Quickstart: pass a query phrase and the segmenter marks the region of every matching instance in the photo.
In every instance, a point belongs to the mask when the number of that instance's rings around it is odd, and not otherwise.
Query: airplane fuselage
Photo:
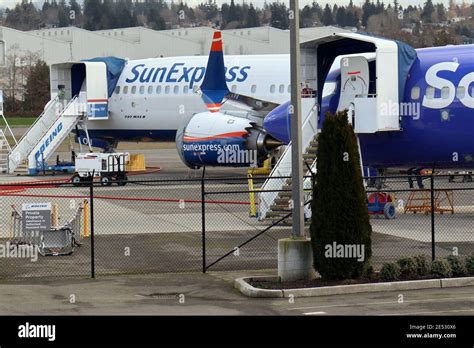
[[[464,45],[422,49],[417,50],[418,57],[411,68],[400,107],[406,107],[407,116],[402,113],[400,120],[401,130],[359,135],[364,165],[380,168],[395,167],[415,167],[474,168],[474,60],[474,45]],[[194,114],[207,111],[200,97],[196,92],[204,76],[207,56],[164,58],[129,61],[121,74],[115,91],[109,99],[110,119],[102,121],[88,121],[88,127],[91,138],[101,138],[110,141],[125,140],[150,141],[174,141],[177,130],[188,122]],[[290,100],[289,87],[289,55],[260,55],[256,56],[225,56],[226,78],[229,89],[233,92],[280,104]],[[334,111],[340,96],[340,76],[331,72],[325,82],[338,85],[334,92],[323,100],[321,108],[321,120],[326,111]]]
[[[87,125],[92,138],[147,141],[174,141],[177,130],[188,122],[194,114],[208,110],[196,91],[204,77],[208,56],[193,56],[188,57],[159,58],[129,61],[121,74],[114,93],[109,99],[109,107],[110,115],[108,120],[89,122]],[[227,69],[226,78],[230,91],[278,103],[284,103],[289,97],[289,55],[256,55],[254,56],[226,56],[225,62]]]
[[[417,50],[418,56],[410,71],[402,101],[399,105],[392,105],[400,109],[400,131],[380,132],[373,134],[359,134],[364,165],[381,168],[394,167],[422,167],[453,168],[474,168],[474,60],[474,44],[464,46],[452,46],[422,49]],[[323,115],[328,111],[335,111],[340,90],[340,75],[333,72],[326,81],[338,84],[335,93],[323,101]]]

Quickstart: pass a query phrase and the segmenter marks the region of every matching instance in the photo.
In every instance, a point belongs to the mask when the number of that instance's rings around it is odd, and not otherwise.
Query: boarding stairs
[[[292,196],[291,187],[292,182],[290,177],[292,169],[291,164],[291,156],[292,148],[291,143],[286,147],[284,152],[266,180],[260,188],[258,195],[258,211],[257,216],[259,220],[278,220],[287,215],[291,212],[291,200]],[[317,107],[313,98],[302,98],[302,115],[304,115],[302,128],[303,168],[303,172],[308,176],[316,172],[318,126]],[[311,189],[311,178],[309,177],[304,179],[303,185],[305,189]],[[292,222],[289,217],[287,222]]]
[[[3,121],[4,127],[3,124],[1,129],[0,127],[0,173],[7,173],[8,169],[8,159],[12,149],[11,146],[11,142],[16,144],[17,142],[15,135],[10,127],[8,122],[3,113],[3,103],[0,103],[0,116],[1,116],[0,120]]]
[[[13,148],[9,151],[7,172],[11,174],[22,168],[26,168],[29,174],[33,174],[37,172],[38,166],[48,159],[81,120],[83,120],[86,114],[86,105],[80,97],[75,97],[68,101],[60,99],[56,97],[47,104],[43,112],[34,123]]]
[[[1,128],[0,131],[0,173],[6,173],[8,170],[8,160],[11,149],[8,139],[5,133]]]

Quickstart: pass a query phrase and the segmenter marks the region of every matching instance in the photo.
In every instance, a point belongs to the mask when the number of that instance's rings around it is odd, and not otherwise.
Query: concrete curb
[[[470,286],[474,286],[474,277],[451,278],[420,280],[404,281],[377,283],[332,286],[312,288],[284,289],[280,290],[262,289],[251,286],[247,281],[256,280],[278,280],[278,277],[243,277],[235,280],[234,285],[240,292],[249,297],[263,298],[298,297],[311,297],[335,295],[359,293],[380,292],[408,290],[455,287]]]
[[[264,276],[259,277],[248,277],[238,278],[234,280],[234,287],[240,291],[240,292],[248,297],[263,298],[279,298],[283,297],[283,291],[281,290],[262,289],[256,288],[250,285],[246,280],[259,279],[263,279],[271,281],[272,280],[278,280],[278,277]]]
[[[474,277],[465,277],[461,278],[451,278],[441,279],[441,287],[444,288],[453,287],[474,286]]]

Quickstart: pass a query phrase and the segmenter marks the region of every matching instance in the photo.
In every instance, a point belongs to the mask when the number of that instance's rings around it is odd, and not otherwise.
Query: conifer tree
[[[365,274],[370,265],[371,251],[371,227],[368,214],[366,193],[363,185],[357,141],[351,125],[349,125],[347,118],[347,110],[333,115],[327,114],[319,138],[316,182],[313,188],[312,219],[310,228],[315,268],[324,279],[344,279],[357,278]],[[334,245],[363,247],[363,261],[349,255],[344,255],[336,258]]]

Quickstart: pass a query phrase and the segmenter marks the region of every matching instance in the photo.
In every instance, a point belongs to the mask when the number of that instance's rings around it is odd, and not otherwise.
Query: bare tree
[[[39,54],[29,51],[21,51],[17,43],[9,47],[6,57],[6,66],[0,70],[0,84],[5,93],[5,107],[6,111],[15,112],[21,111],[22,107],[21,101],[24,101],[25,84],[30,71],[39,59]]]

